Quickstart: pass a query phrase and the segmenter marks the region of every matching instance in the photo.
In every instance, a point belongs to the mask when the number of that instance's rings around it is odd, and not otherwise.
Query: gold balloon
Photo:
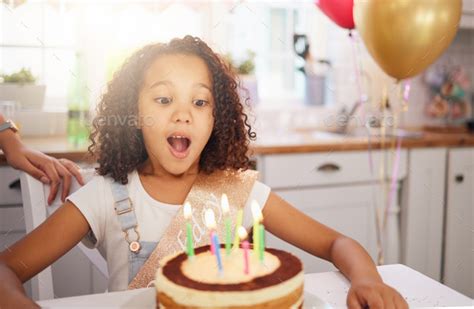
[[[374,59],[387,74],[399,80],[417,75],[435,61],[451,43],[457,31],[462,9],[462,0],[355,0],[354,7],[354,16],[356,27],[362,38],[368,50]]]

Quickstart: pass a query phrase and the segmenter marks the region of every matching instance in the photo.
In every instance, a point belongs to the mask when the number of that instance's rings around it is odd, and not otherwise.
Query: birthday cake
[[[191,257],[183,253],[168,257],[163,259],[156,275],[157,307],[164,308],[301,308],[303,303],[303,290],[304,276],[301,261],[295,256],[282,250],[266,248],[262,257],[247,251],[240,247],[227,254],[224,248],[220,247],[221,261],[218,268],[216,264],[216,254],[212,253],[209,246],[203,246],[195,249],[195,255]]]

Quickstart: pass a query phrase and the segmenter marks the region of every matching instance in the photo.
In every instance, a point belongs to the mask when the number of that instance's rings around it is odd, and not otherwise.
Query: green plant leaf
[[[0,78],[5,83],[17,83],[21,84],[34,83],[36,82],[36,78],[32,75],[31,70],[26,68],[22,68],[19,72],[15,72],[9,75],[5,74],[1,75]]]

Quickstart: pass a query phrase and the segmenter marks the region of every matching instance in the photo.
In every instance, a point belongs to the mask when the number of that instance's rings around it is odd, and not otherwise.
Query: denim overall
[[[130,283],[156,247],[159,242],[152,242],[140,241],[140,236],[138,230],[138,222],[134,211],[133,204],[129,196],[127,186],[111,180],[111,187],[112,193],[115,203],[115,210],[123,232],[125,233],[125,239],[129,245],[128,260],[129,271],[128,282]],[[135,240],[130,239],[133,235],[135,236]]]

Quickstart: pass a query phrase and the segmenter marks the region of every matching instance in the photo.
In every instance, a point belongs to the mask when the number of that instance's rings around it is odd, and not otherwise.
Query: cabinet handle
[[[462,183],[464,179],[464,178],[463,174],[459,174],[455,176],[455,179],[456,183]]]
[[[12,189],[21,189],[21,184],[20,179],[17,179],[13,181],[9,184],[9,188]]]
[[[340,169],[339,165],[332,163],[327,163],[320,165],[317,169],[317,171],[324,172],[336,172],[340,170]]]

